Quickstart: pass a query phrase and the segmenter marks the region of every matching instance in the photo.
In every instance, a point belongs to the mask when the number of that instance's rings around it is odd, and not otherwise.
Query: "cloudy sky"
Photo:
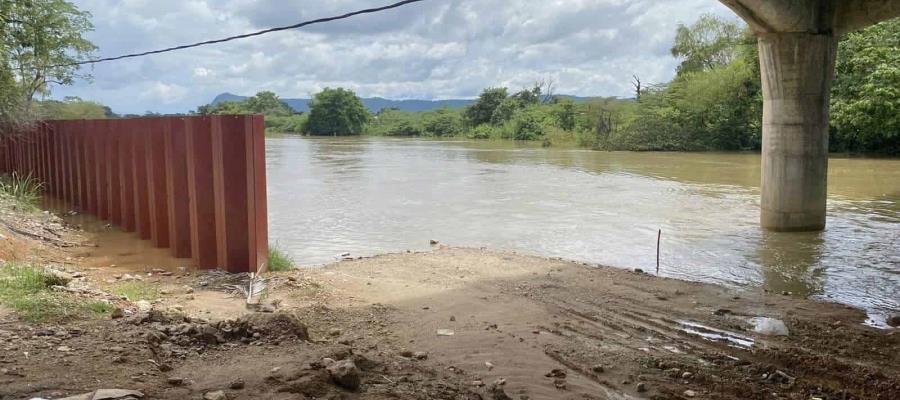
[[[325,87],[344,86],[365,97],[377,96],[394,99],[427,99],[472,98],[487,86],[507,86],[514,90],[527,87],[540,78],[553,78],[560,93],[587,96],[630,96],[632,73],[646,82],[662,82],[672,78],[677,61],[668,54],[678,23],[692,23],[704,12],[735,18],[717,0],[429,0],[399,9],[298,30],[275,33],[246,40],[130,60],[105,63],[93,67],[93,81],[55,89],[53,97],[72,95],[103,102],[119,113],[180,112],[192,110],[223,92],[248,95],[269,89],[284,97],[307,97]],[[389,0],[73,0],[78,7],[92,13],[96,30],[88,36],[100,48],[96,55],[104,57],[222,37],[393,2]]]

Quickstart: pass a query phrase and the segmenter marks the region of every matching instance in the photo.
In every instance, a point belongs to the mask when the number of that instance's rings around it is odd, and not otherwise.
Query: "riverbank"
[[[170,266],[140,264],[139,256],[111,266],[103,236],[67,227],[63,241],[80,245],[65,247],[18,238],[33,245],[34,263],[52,263],[66,269],[88,299],[114,292],[131,298],[113,302],[119,310],[89,318],[28,324],[7,309],[0,313],[0,368],[0,399],[59,398],[105,388],[137,389],[148,399],[177,399],[224,395],[231,399],[318,397],[323,398],[486,398],[490,399],[631,398],[789,399],[832,398],[888,399],[900,397],[900,356],[894,351],[900,343],[898,330],[879,330],[862,325],[866,313],[845,306],[793,298],[763,291],[734,291],[719,286],[653,277],[644,273],[489,250],[437,247],[431,251],[394,254],[338,262],[319,269],[306,269],[270,275],[262,307],[249,308],[230,284],[241,284],[241,277]],[[782,320],[790,332],[786,337],[754,333],[750,321],[758,316]],[[335,379],[325,359],[353,361],[361,384]]]

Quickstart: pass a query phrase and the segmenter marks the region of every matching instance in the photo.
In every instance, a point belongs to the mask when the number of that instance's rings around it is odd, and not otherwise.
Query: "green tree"
[[[524,107],[523,101],[517,97],[509,97],[502,100],[499,105],[495,108],[490,120],[490,123],[498,126],[510,121],[516,111]]]
[[[838,150],[873,151],[900,153],[900,18],[877,24],[859,32],[849,34],[839,45],[835,78],[832,91],[831,112],[832,122],[835,132],[831,147]]]
[[[357,135],[361,133],[370,116],[358,96],[352,91],[341,88],[332,89],[328,88],[315,95],[310,104],[309,118],[306,126],[307,132],[312,135]]]
[[[3,20],[4,29],[0,33],[5,56],[3,60],[5,69],[14,77],[18,94],[22,99],[27,110],[37,94],[47,95],[50,91],[49,84],[70,85],[78,78],[88,78],[89,76],[78,73],[79,67],[71,64],[89,59],[96,47],[82,35],[94,29],[88,12],[82,11],[68,1],[60,0],[24,0],[10,1],[0,1],[0,16]]]
[[[246,109],[252,113],[262,114],[269,116],[287,116],[293,114],[293,109],[284,102],[274,93],[270,91],[262,91],[244,101]]]
[[[529,90],[523,90],[509,97],[514,98],[524,105],[532,105],[537,104],[540,102],[542,91],[541,86],[537,85],[533,89]]]
[[[455,136],[461,133],[463,129],[463,125],[458,113],[447,109],[442,109],[436,111],[432,116],[425,121],[424,126],[425,133],[430,136],[441,137],[446,137]]]
[[[545,132],[543,124],[544,116],[539,107],[533,106],[516,111],[510,123],[512,131],[512,139],[517,140],[537,140],[543,137]]]
[[[486,88],[479,97],[476,102],[467,108],[464,113],[467,123],[472,126],[476,126],[482,124],[491,123],[494,113],[497,108],[508,96],[508,92],[506,88]]]
[[[103,119],[107,118],[107,112],[108,108],[96,102],[83,100],[77,97],[66,97],[63,101],[53,100],[47,100],[36,103],[37,115],[43,119]]]
[[[697,22],[690,26],[679,24],[677,29],[675,43],[671,49],[672,55],[682,60],[678,68],[678,73],[699,72],[730,64],[736,57],[738,53],[738,46],[747,43],[747,38],[744,34],[745,28],[737,22],[728,21],[711,14],[703,14]]]
[[[558,103],[554,105],[553,114],[557,126],[567,131],[571,131],[575,129],[576,124],[575,113],[575,105],[573,101],[569,99],[563,99],[558,101]]]
[[[229,101],[205,105],[198,108],[197,113],[203,115],[219,115],[242,114],[262,114],[268,116],[288,116],[294,113],[293,109],[281,100],[275,93],[268,91],[262,91],[253,96],[241,101]]]
[[[36,95],[49,95],[51,84],[71,85],[78,76],[79,67],[66,64],[88,59],[95,46],[81,36],[92,29],[88,13],[80,11],[71,3],[60,0],[0,0],[0,130],[10,130],[17,126],[28,124],[36,117],[32,105]]]

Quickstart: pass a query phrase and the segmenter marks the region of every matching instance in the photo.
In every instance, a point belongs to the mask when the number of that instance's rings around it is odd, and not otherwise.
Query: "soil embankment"
[[[33,261],[61,263],[84,284],[105,293],[138,286],[155,294],[148,301],[116,303],[123,314],[63,322],[24,323],[11,312],[0,312],[0,399],[62,398],[104,388],[136,390],[150,399],[221,398],[238,399],[352,398],[515,399],[773,399],[900,399],[900,332],[864,326],[865,313],[848,307],[756,291],[735,291],[716,286],[657,278],[641,273],[495,251],[438,247],[433,252],[396,254],[340,262],[323,268],[271,274],[263,306],[250,310],[231,284],[242,284],[240,277],[181,268],[178,261],[141,264],[140,253],[127,252],[120,263],[98,234],[70,231],[64,241],[92,246],[61,247],[28,239]],[[751,321],[759,316],[782,320],[790,332],[784,337],[753,332]]]

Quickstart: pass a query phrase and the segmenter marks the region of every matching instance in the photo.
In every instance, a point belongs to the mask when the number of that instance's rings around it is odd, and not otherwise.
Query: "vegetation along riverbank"
[[[758,54],[755,38],[741,24],[705,15],[693,25],[679,27],[671,52],[681,62],[674,80],[664,83],[647,83],[634,76],[634,98],[576,98],[554,94],[552,81],[537,82],[534,87],[517,91],[503,87],[486,88],[472,105],[462,108],[445,108],[422,112],[382,109],[370,114],[353,92],[342,89],[327,89],[312,98],[309,113],[297,114],[273,93],[263,92],[243,101],[218,103],[200,107],[198,113],[263,113],[267,115],[267,128],[273,132],[319,135],[352,135],[450,137],[541,141],[547,145],[562,144],[608,150],[662,150],[685,151],[723,150],[758,150],[761,145],[762,103]],[[875,152],[893,154],[900,152],[900,26],[900,20],[894,19],[848,35],[840,43],[835,81],[832,91],[830,150],[836,152]]]

